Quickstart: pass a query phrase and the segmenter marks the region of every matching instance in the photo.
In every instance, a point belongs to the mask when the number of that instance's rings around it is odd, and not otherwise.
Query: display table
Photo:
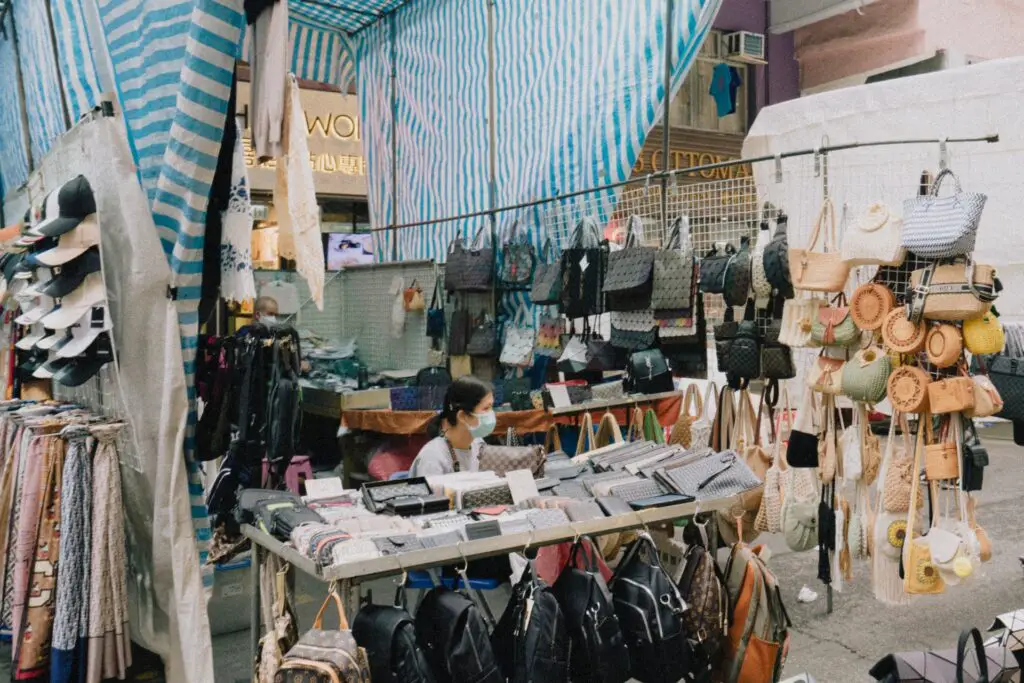
[[[359,583],[389,576],[399,576],[410,570],[465,564],[472,560],[573,540],[585,535],[597,535],[647,527],[659,523],[690,517],[700,512],[727,510],[739,502],[738,496],[662,507],[553,527],[462,542],[456,545],[431,548],[347,563],[322,569],[289,545],[250,525],[242,525],[242,533],[252,541],[252,576],[251,633],[254,658],[261,632],[259,567],[262,553],[267,552],[278,556],[295,568],[320,581],[327,583],[337,582],[350,622],[360,607]]]
[[[389,409],[379,410],[343,410],[341,414],[342,426],[355,430],[371,431],[384,434],[399,435],[426,434],[429,422],[438,414],[432,411],[393,411]],[[496,412],[497,423],[495,430],[499,433],[512,427],[521,433],[545,432],[552,423],[552,416],[546,410],[530,410],[526,411],[506,411]]]

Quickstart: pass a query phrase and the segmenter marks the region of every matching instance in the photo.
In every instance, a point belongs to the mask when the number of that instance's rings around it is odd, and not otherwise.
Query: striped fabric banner
[[[82,114],[90,110],[98,103],[99,95],[102,91],[91,47],[94,43],[89,34],[86,18],[81,0],[50,0],[51,16],[56,37],[65,97],[72,122],[76,121]]]
[[[0,39],[0,80],[4,85],[0,90],[0,181],[4,188],[4,193],[10,192],[27,180],[29,172],[28,158],[23,144],[24,129],[22,123],[20,104],[17,86],[17,58],[12,37],[13,15],[9,12],[4,19],[3,28],[9,39]],[[6,216],[10,222],[20,217]],[[1,202],[5,195],[0,195]]]
[[[66,130],[55,57],[53,53],[48,16],[44,2],[15,2],[12,7],[13,17],[17,28],[19,53],[25,89],[25,103],[33,158],[37,164],[46,154],[54,140]],[[5,82],[4,88],[14,87],[16,93],[16,81]]]

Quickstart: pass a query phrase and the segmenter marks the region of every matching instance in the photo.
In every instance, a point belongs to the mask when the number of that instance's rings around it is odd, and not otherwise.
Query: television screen
[[[328,235],[326,260],[328,270],[338,270],[348,266],[374,263],[372,238],[372,234],[333,233]]]

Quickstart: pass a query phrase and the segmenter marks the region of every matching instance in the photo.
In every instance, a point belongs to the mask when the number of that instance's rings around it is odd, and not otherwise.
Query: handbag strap
[[[545,453],[549,454],[558,451],[562,451],[562,445],[557,426],[553,422],[549,427],[546,434],[544,446],[545,448]]]
[[[607,410],[600,421],[595,442],[595,447],[600,448],[615,443],[623,443],[623,438],[619,426],[612,412]]]
[[[547,264],[551,263],[552,240],[548,236],[545,240],[541,250],[541,262]]]
[[[953,178],[956,194],[962,193],[962,187],[959,179],[951,169],[945,168],[936,176],[929,191],[929,197],[937,197],[939,193],[941,184],[945,178],[949,177]]]
[[[922,454],[924,450],[923,446],[924,442],[925,432],[919,427],[915,444],[913,458],[913,465],[911,471],[911,487],[909,508],[907,514],[907,526],[905,538],[905,548],[908,548],[914,537],[914,530],[916,526],[917,508],[917,504],[920,493],[920,482],[921,460]]]
[[[718,395],[718,407],[713,425],[711,447],[717,452],[727,449],[730,437],[730,431],[735,418],[734,413],[735,404],[734,391],[726,385]]]
[[[827,252],[831,246],[833,248],[836,242],[835,221],[835,208],[830,198],[823,201],[823,202],[815,223],[815,226],[810,238],[807,251],[814,251],[820,237],[823,241],[822,250]],[[830,222],[830,231],[822,229],[827,216]]]
[[[627,221],[626,238],[624,244],[624,248],[629,249],[640,246],[640,232],[643,228],[643,223],[641,218],[637,214],[632,214]]]
[[[596,222],[592,217],[587,216],[582,218],[577,224],[573,232],[570,246],[578,248],[596,248],[600,246],[600,232]]]
[[[491,242],[490,232],[485,223],[478,228],[478,229],[474,235],[474,239],[470,245],[470,250],[476,250],[485,248]]]
[[[684,215],[679,215],[673,223],[670,234],[664,248],[668,250],[684,249],[684,232],[687,245],[690,241],[690,225],[688,216]]]
[[[430,305],[430,309],[443,310],[444,306],[444,301],[443,297],[439,297],[440,289],[440,278],[436,276]],[[440,306],[437,305],[440,298],[441,304]]]
[[[581,419],[581,421],[575,455],[581,455],[593,450],[594,441],[594,434],[592,416],[589,412],[586,412]]]
[[[627,435],[627,441],[638,441],[643,439],[643,430],[644,414],[642,410],[639,406],[634,406],[630,419],[630,423]]]
[[[693,419],[699,419],[703,411],[703,402],[697,389],[696,384],[690,382],[684,394],[683,403],[681,413],[689,416]],[[691,408],[696,406],[696,414],[691,412]]]
[[[718,407],[718,391],[717,384],[713,381],[709,381],[705,392],[702,411],[702,416],[710,422],[713,418],[709,412],[713,401],[714,402],[716,414]]]
[[[328,605],[333,601],[337,608],[339,619],[339,630],[349,630],[349,625],[340,596],[337,593],[336,589],[332,586],[329,590],[328,594],[318,612],[314,620],[313,625],[314,629],[322,630],[322,622],[325,611]]]
[[[973,645],[976,652],[980,677],[976,679],[977,683],[989,683],[988,659],[981,635],[977,628],[962,631],[958,639],[956,669],[956,683],[964,683],[964,667],[968,640],[973,641]]]

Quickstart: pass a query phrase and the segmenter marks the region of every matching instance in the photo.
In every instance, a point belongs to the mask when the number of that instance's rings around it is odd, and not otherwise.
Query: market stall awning
[[[412,0],[292,0],[289,5],[289,11],[291,15],[350,33],[355,33],[377,21],[389,13],[409,3]]]

